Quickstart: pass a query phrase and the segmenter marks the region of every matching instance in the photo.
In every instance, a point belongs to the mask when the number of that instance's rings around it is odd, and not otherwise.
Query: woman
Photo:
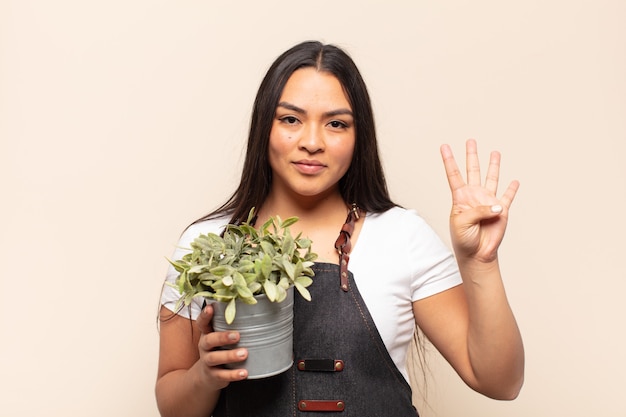
[[[358,416],[377,415],[402,416],[416,415],[407,381],[406,354],[417,325],[471,388],[495,399],[514,399],[523,382],[524,356],[520,333],[506,298],[498,265],[497,250],[505,231],[509,209],[519,184],[513,181],[499,200],[496,196],[500,156],[494,151],[482,186],[475,141],[467,141],[467,183],[463,180],[449,146],[442,146],[441,152],[453,199],[450,226],[455,258],[416,213],[396,206],[389,197],[378,154],[373,117],[367,89],[353,61],[340,48],[307,41],[286,51],[273,63],[260,86],[253,109],[247,152],[239,188],[222,207],[188,227],[178,244],[185,248],[199,233],[216,232],[226,223],[244,221],[251,206],[258,209],[257,224],[262,224],[272,215],[300,217],[291,232],[311,238],[319,255],[310,303],[296,300],[294,326],[294,356],[298,358],[335,358],[347,364],[342,372],[310,372],[293,369],[275,377],[248,381],[246,369],[224,369],[223,364],[241,362],[247,355],[246,349],[218,350],[239,340],[237,332],[213,332],[211,327],[212,307],[198,304],[176,314],[171,311],[179,295],[167,286],[162,297],[159,365],[156,394],[162,416],[256,415],[280,416],[319,411],[342,411],[344,415]],[[167,280],[174,280],[177,274],[170,268]]]

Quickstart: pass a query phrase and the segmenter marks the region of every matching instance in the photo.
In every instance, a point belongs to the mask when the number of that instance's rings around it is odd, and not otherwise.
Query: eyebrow
[[[332,117],[340,115],[348,115],[353,117],[353,113],[350,109],[344,108],[333,110],[323,113],[324,117]],[[307,111],[293,104],[283,101],[279,102],[277,107],[281,107],[295,112],[301,114],[306,115]]]

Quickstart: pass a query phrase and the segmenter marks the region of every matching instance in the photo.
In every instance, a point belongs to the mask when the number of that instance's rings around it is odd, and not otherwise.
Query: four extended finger
[[[485,188],[495,195],[496,195],[498,186],[499,178],[500,164],[501,156],[499,152],[495,151],[491,153],[485,183]]]
[[[481,184],[481,173],[476,141],[473,139],[469,139],[466,143],[466,160],[467,182],[469,185],[473,185],[478,186]]]
[[[465,183],[457,164],[455,160],[451,149],[449,145],[442,145],[440,149],[448,182],[451,190],[454,191],[464,186]]]
[[[502,196],[500,200],[504,206],[508,208],[510,207],[514,199],[519,188],[519,181],[515,180],[514,179],[509,185]]]

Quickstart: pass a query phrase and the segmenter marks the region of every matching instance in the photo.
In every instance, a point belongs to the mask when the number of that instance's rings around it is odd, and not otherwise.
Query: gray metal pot
[[[245,361],[228,365],[229,368],[244,368],[248,370],[248,379],[257,379],[272,376],[283,372],[290,368],[293,362],[293,304],[294,290],[292,285],[287,291],[287,298],[282,302],[278,303],[269,301],[265,295],[256,296],[257,304],[250,305],[237,300],[235,320],[230,325],[226,323],[224,313],[227,303],[212,301],[214,311],[213,324],[214,331],[238,331],[240,335],[240,342],[227,348],[244,347],[248,349],[248,357]]]

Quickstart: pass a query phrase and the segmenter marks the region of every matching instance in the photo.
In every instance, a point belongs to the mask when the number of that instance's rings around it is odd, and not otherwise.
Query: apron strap
[[[349,254],[352,248],[350,239],[355,227],[355,223],[360,217],[360,213],[361,211],[355,203],[353,203],[343,226],[335,243],[335,248],[337,249],[339,257],[340,273],[340,287],[345,292],[349,291],[348,278],[348,270]]]

